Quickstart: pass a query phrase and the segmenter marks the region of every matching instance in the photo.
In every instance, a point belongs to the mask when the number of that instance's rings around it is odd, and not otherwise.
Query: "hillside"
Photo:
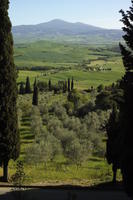
[[[121,40],[122,36],[122,32],[121,30],[109,29],[105,29],[85,24],[79,22],[75,23],[72,23],[57,19],[51,21],[35,25],[28,25],[14,26],[13,28],[13,32],[15,43],[30,42],[41,40],[65,41],[69,42],[77,43],[108,43],[117,42]]]
[[[34,81],[35,77],[38,77],[38,80],[44,81],[48,81],[50,79],[56,83],[60,80],[64,81],[66,79],[73,76],[77,81],[75,84],[78,89],[87,89],[90,85],[97,86],[100,84],[108,85],[117,80],[120,79],[123,74],[123,68],[119,50],[119,46],[107,45],[101,45],[103,46],[95,45],[89,45],[69,44],[65,44],[46,41],[39,41],[34,43],[24,44],[16,44],[14,50],[15,54],[14,55],[16,67],[20,70],[19,77],[18,81],[25,81],[27,75],[30,77],[32,84]]]

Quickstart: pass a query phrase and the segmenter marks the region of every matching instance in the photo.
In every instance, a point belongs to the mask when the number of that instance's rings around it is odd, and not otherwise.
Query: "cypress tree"
[[[34,88],[33,95],[32,104],[36,106],[38,105],[38,94],[39,94],[36,78],[34,84]]]
[[[19,94],[23,94],[21,95],[25,94],[25,91],[24,84],[25,83],[21,82],[19,92]]]
[[[63,83],[63,93],[66,93],[66,89],[65,80]]]
[[[53,90],[52,89],[52,86],[51,79],[49,79],[49,85],[48,83],[49,87],[49,91]]]
[[[121,158],[122,156],[121,163],[121,168],[125,185],[126,188],[128,192],[133,194],[132,190],[133,188],[133,160],[132,162],[133,154],[133,132],[132,134],[133,128],[133,0],[131,1],[132,5],[129,9],[129,11],[125,12],[123,10],[119,10],[122,15],[122,17],[121,21],[122,21],[124,25],[123,29],[124,33],[123,37],[125,41],[125,45],[120,44],[121,54],[122,54],[123,62],[125,69],[125,74],[121,82],[121,86],[124,91],[124,102],[121,106],[120,116],[121,118],[121,139],[122,145]]]
[[[75,89],[74,88],[74,80],[72,76],[71,86],[71,90]]]
[[[14,64],[13,53],[13,40],[11,32],[11,24],[10,20],[8,16],[9,1],[7,0],[1,0],[0,3],[0,160],[2,164],[3,168],[3,180],[6,181],[8,180],[8,164],[10,159],[14,159],[15,161],[18,157],[20,148],[19,139],[18,122],[17,117],[17,110],[16,106],[17,100],[17,83],[16,85],[17,72]]]
[[[67,81],[64,81],[63,86],[63,93],[66,93],[67,91]]]
[[[68,78],[68,92],[70,92],[70,78]]]
[[[110,116],[110,118],[106,126],[107,136],[106,154],[106,158],[109,164],[112,164],[113,176],[113,183],[116,183],[116,179],[117,169],[121,168],[120,167],[120,156],[119,139],[119,115],[116,104],[114,104],[113,107],[112,112]]]
[[[26,80],[25,93],[27,94],[31,93],[31,89],[29,76],[28,78],[27,76]]]
[[[68,89],[67,86],[67,81],[65,81],[65,91],[66,93]]]

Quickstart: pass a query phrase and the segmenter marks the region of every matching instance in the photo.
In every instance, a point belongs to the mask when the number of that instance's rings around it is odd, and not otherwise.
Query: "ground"
[[[31,200],[40,200],[44,199],[49,200],[89,200],[87,199],[94,200],[116,200],[132,200],[122,191],[112,191],[108,190],[104,191],[94,190],[66,190],[60,189],[56,190],[50,189],[30,189],[22,193],[22,195],[20,196],[15,195],[12,193],[10,188],[1,188],[0,191],[0,200],[11,200],[18,199]]]

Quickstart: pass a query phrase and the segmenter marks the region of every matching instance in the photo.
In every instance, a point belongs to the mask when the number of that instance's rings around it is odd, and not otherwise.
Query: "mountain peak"
[[[58,22],[67,22],[61,19],[57,19],[59,18],[48,21],[50,22],[55,22],[53,23]]]
[[[13,32],[14,38],[17,38],[18,40],[22,38],[27,39],[32,38],[33,42],[35,40],[46,39],[46,38],[50,39],[55,38],[61,39],[59,38],[75,38],[76,41],[76,38],[85,38],[84,40],[87,40],[87,38],[99,38],[100,41],[105,40],[105,38],[110,41],[114,41],[115,40],[119,41],[120,40],[122,35],[122,31],[120,30],[111,30],[105,29],[90,25],[79,22],[74,23],[65,21],[60,19],[53,19],[53,20],[43,23],[35,25],[25,26],[19,26],[13,27]]]
[[[42,24],[53,24],[55,25],[60,24],[58,25],[62,24],[65,24],[70,23],[60,19],[54,19],[52,20],[51,20],[47,22],[41,23]]]

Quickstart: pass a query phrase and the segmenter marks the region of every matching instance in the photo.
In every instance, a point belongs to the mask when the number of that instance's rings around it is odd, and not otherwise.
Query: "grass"
[[[79,70],[71,70],[67,71],[64,71],[53,74],[48,73],[47,75],[44,75],[44,73],[39,71],[36,72],[32,71],[20,71],[19,74],[18,82],[25,81],[27,76],[29,76],[32,84],[37,76],[37,80],[43,81],[47,81],[47,83],[50,78],[53,83],[57,83],[59,80],[63,80],[63,81],[69,78],[74,77],[75,83],[75,87],[81,90],[90,88],[92,86],[96,87],[101,84],[105,85],[109,85],[115,82],[123,76],[123,72],[116,70],[109,72],[90,72]]]
[[[50,78],[55,84],[60,80],[66,80],[69,76],[71,79],[72,75],[76,81],[75,83],[75,87],[82,90],[87,89],[92,86],[97,87],[99,84],[108,85],[116,81],[122,77],[124,72],[124,68],[122,62],[119,52],[112,51],[113,45],[107,46],[105,45],[97,46],[74,44],[60,43],[45,41],[34,42],[36,43],[24,44],[15,44],[15,62],[18,67],[25,67],[29,70],[20,70],[18,77],[18,82],[25,81],[26,77],[29,75],[32,85],[36,76],[38,80],[48,81]],[[91,72],[85,67],[91,67],[93,68],[98,67],[111,68],[111,71]],[[39,71],[30,71],[31,66],[34,70],[34,67],[42,67],[46,67],[46,70]],[[85,66],[82,64],[85,63]]]
[[[29,144],[33,143],[34,139],[34,136],[31,132],[30,127],[30,122],[31,124],[29,117],[24,117],[23,115],[21,122],[20,134],[21,132],[20,136],[21,144],[21,157],[19,158],[24,159],[26,149],[28,144]]]
[[[74,66],[78,63],[82,63],[83,60],[86,61],[96,60],[100,58],[104,60],[107,57],[111,59],[114,57],[120,57],[120,56],[119,52],[113,52],[110,48],[105,45],[101,45],[100,47],[96,46],[85,45],[75,44],[60,43],[45,41],[38,41],[38,42],[27,44],[16,44],[14,49],[15,53],[14,56],[16,65],[18,66],[31,67],[38,66],[42,66],[57,67],[65,66],[67,67]]]
[[[91,185],[97,182],[111,181],[112,177],[112,174],[111,167],[107,165],[105,161],[102,159],[98,159],[97,162],[95,157],[89,159],[88,162],[84,163],[82,166],[77,168],[77,166],[72,164],[70,165],[71,164],[68,165],[60,160],[60,163],[54,162],[48,163],[46,168],[43,163],[36,164],[32,165],[25,164],[24,166],[27,179],[26,177],[26,183],[32,183],[43,184],[51,182],[54,183],[64,183],[73,184],[71,183],[80,184],[86,184]],[[15,168],[15,163],[11,160],[9,170],[10,176],[15,173],[14,166]]]
[[[51,162],[47,163],[47,167],[42,163],[40,163],[32,165],[24,164],[24,167],[26,175],[26,184],[35,184],[33,183],[40,184],[47,184],[51,183],[53,184],[57,183],[64,184],[87,185],[91,185],[107,181],[107,182],[112,180],[112,173],[111,166],[108,165],[104,159],[95,157],[90,157],[87,162],[82,165],[81,167],[77,167],[77,166],[73,164],[69,164],[69,165],[62,160],[62,158],[58,159],[59,160],[55,162]],[[9,167],[9,171],[10,177],[15,171],[15,163],[11,160]],[[120,170],[117,177],[119,181],[120,180],[121,180]]]

